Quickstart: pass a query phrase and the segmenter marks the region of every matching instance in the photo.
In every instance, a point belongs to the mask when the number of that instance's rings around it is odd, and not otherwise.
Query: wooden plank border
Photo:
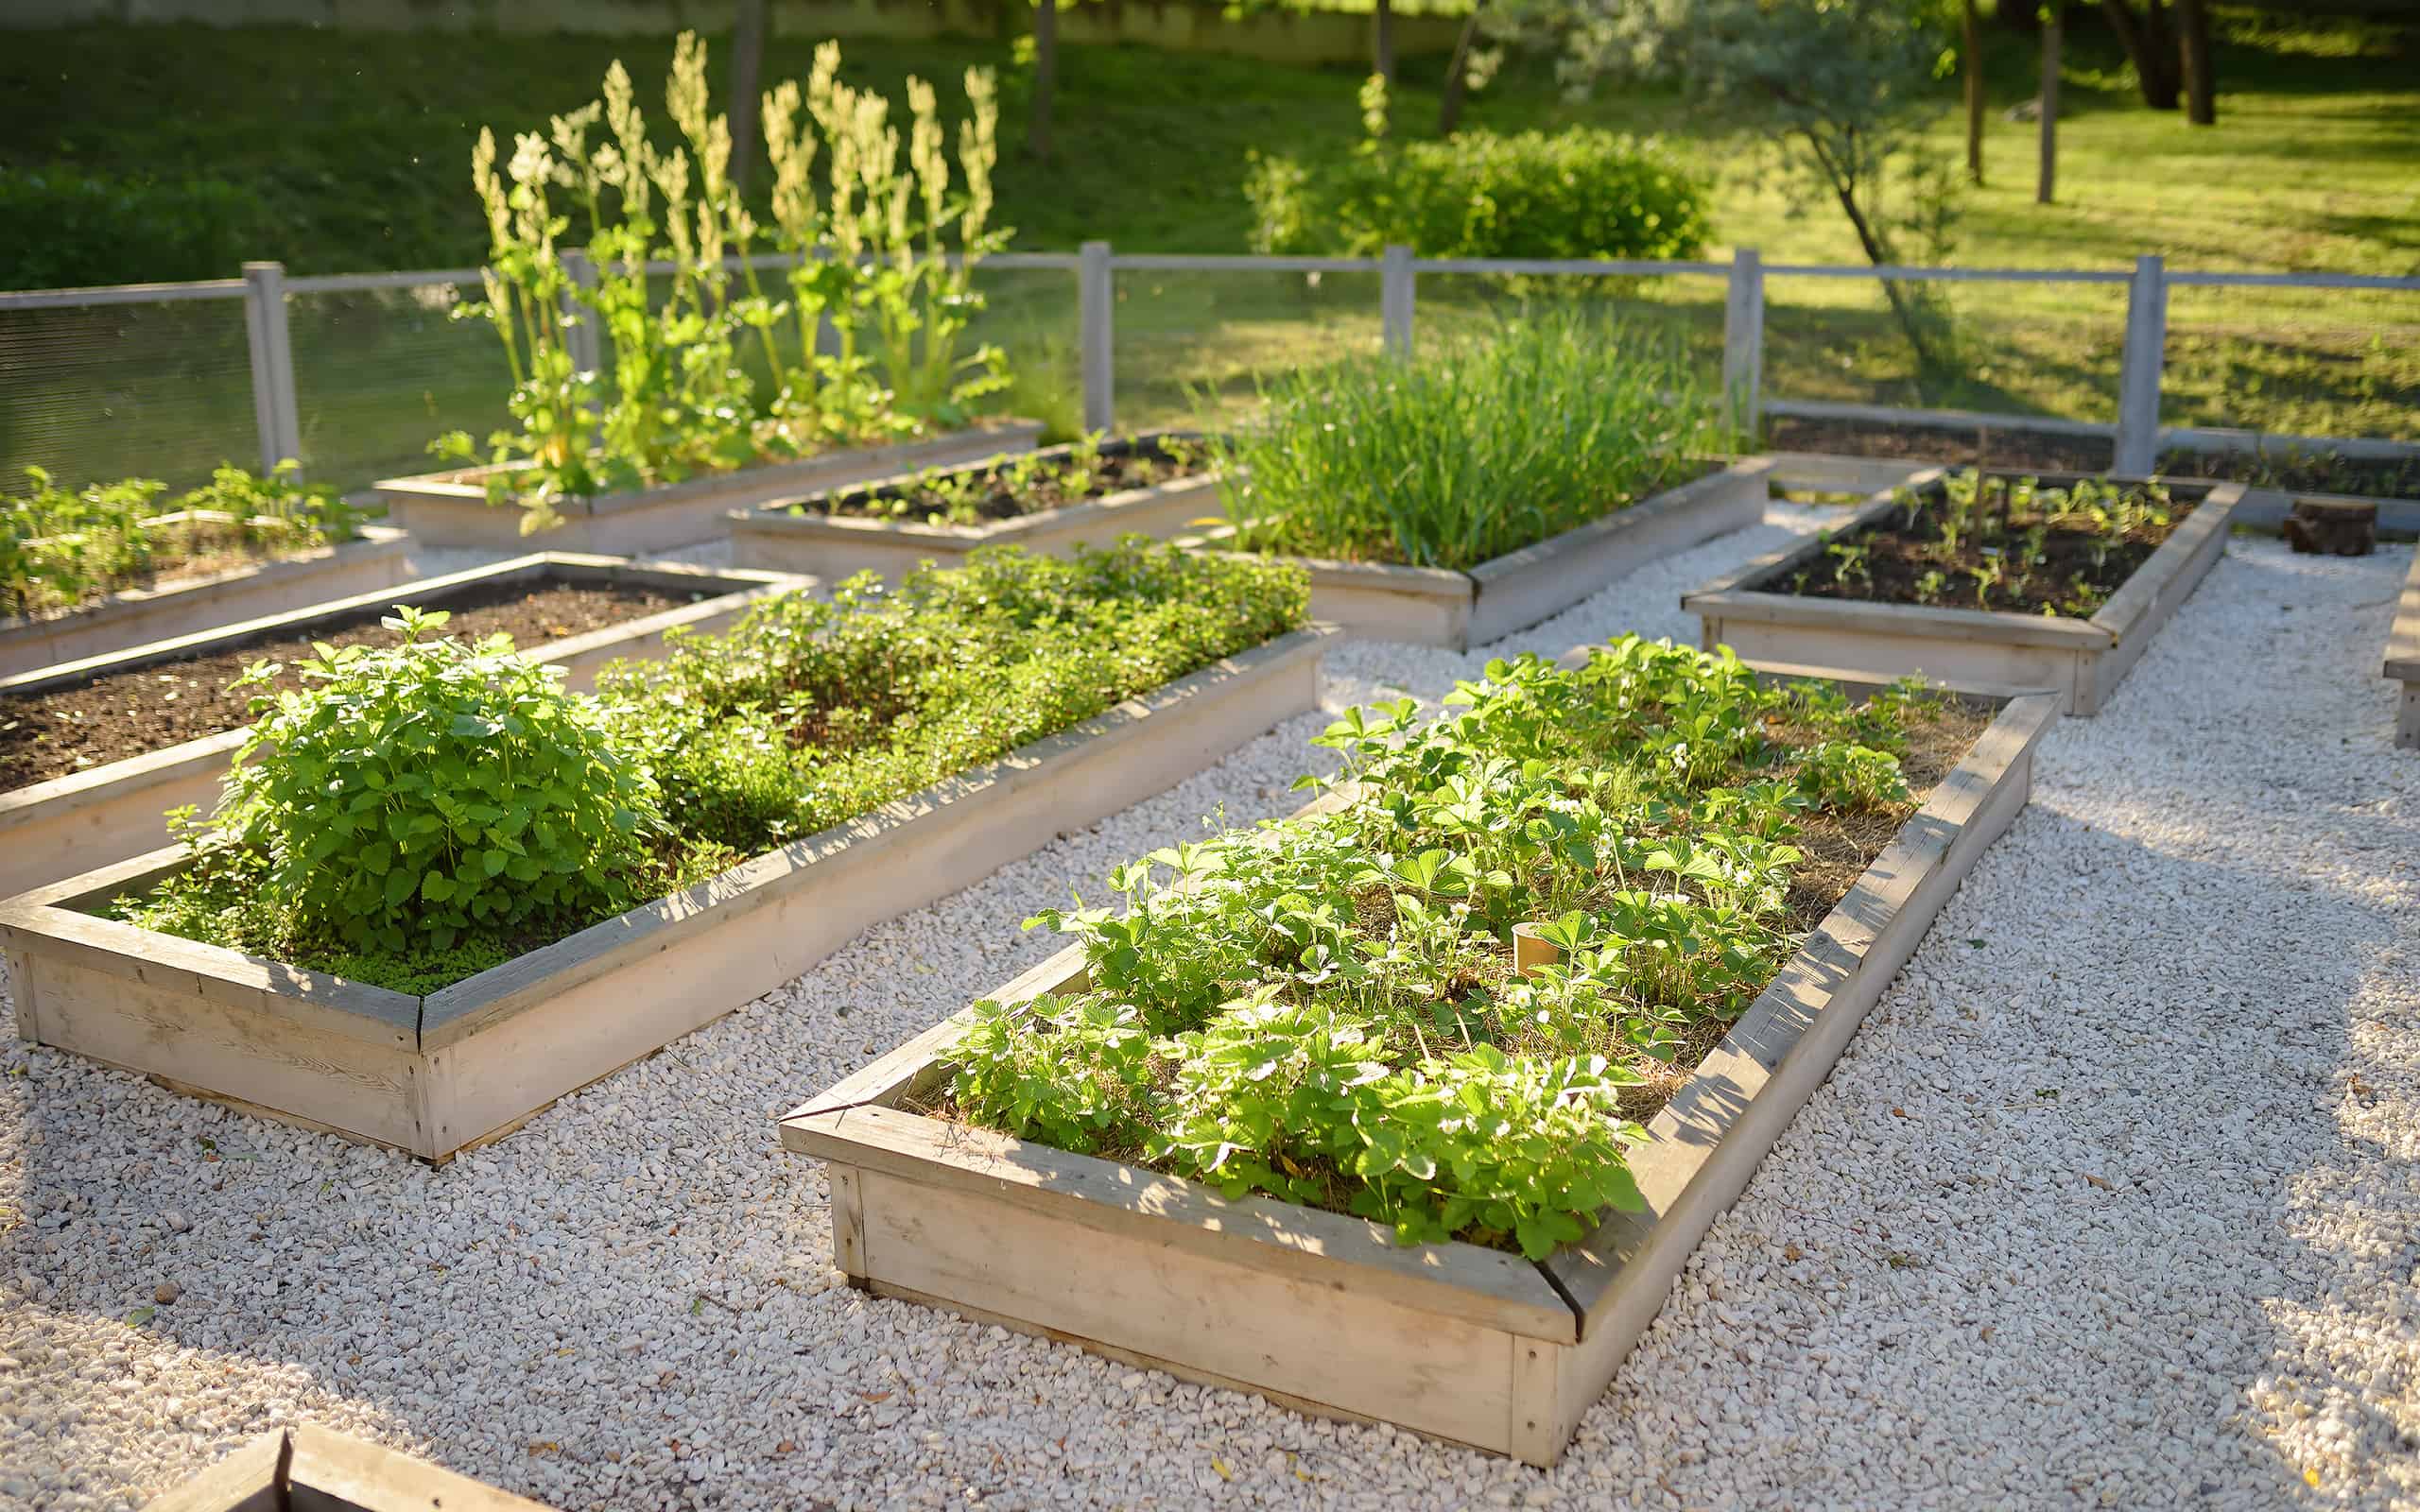
[[[1401,1246],[1383,1227],[1261,1196],[1231,1201],[1201,1184],[925,1116],[901,1106],[943,1079],[963,1010],[812,1098],[778,1121],[784,1147],[824,1160],[835,1188],[836,1261],[854,1285],[927,1303],[1322,1415],[1389,1421],[1448,1440],[1550,1465],[1662,1302],[1670,1280],[1837,1059],[1945,902],[2029,798],[2032,751],[2059,713],[2055,696],[1958,692],[1998,710],[1986,730],[1656,1120],[1634,1164],[1650,1202],[1644,1214],[1613,1214],[1591,1238],[1539,1263],[1462,1243]],[[999,989],[1003,1002],[1079,989],[1086,979],[1081,947],[1071,947]],[[1766,677],[1821,675],[1817,667],[1759,667]]]
[[[2412,565],[2402,581],[2381,675],[2401,684],[2394,741],[2398,747],[2420,749],[2420,547],[2414,547]]]
[[[422,998],[155,933],[85,911],[185,863],[174,846],[45,885],[0,903],[0,939],[13,978],[19,1035],[246,1108],[437,1160],[513,1128],[536,1111],[795,977],[870,925],[968,885],[1063,833],[1091,824],[1170,785],[1319,700],[1321,656],[1337,632],[1315,625],[1214,663],[1000,759]]]
[[[2257,492],[2237,483],[2172,485],[2177,492],[2194,498],[2195,508],[2096,613],[2084,620],[2003,611],[1815,598],[1778,590],[1790,575],[1821,558],[1828,541],[1880,523],[1895,510],[1900,489],[1938,493],[1951,470],[1928,467],[1898,488],[1880,490],[1834,529],[1767,555],[1681,596],[1681,608],[1701,617],[1703,646],[1730,645],[1745,658],[1799,660],[1882,676],[1923,675],[1962,687],[1981,684],[2055,690],[2066,713],[2096,714],[2154,636],[2221,558],[2236,508]],[[1989,469],[1992,477],[2029,477],[2058,487],[2099,475]]]
[[[717,569],[547,552],[361,593],[0,679],[0,693],[33,693],[237,645],[256,638],[304,633],[317,623],[510,581],[614,582],[700,595],[696,602],[525,649],[528,659],[565,668],[568,686],[585,688],[607,661],[660,654],[668,629],[723,629],[766,597],[818,588],[811,578],[754,570]],[[165,810],[190,803],[207,811],[215,802],[230,763],[250,733],[239,728],[0,793],[0,897],[155,849],[166,841]]]
[[[146,1512],[552,1512],[547,1506],[361,1439],[307,1424],[263,1434],[146,1505]]]

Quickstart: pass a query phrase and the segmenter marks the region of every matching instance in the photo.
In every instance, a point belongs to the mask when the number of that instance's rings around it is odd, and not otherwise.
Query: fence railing
[[[1390,247],[1377,258],[1115,253],[1108,242],[1093,240],[1074,253],[1000,253],[982,260],[986,270],[1062,272],[1070,275],[1082,419],[1087,428],[1115,429],[1118,408],[1116,341],[1119,275],[1252,274],[1375,275],[1379,349],[1400,356],[1413,350],[1423,279],[1721,279],[1720,381],[1743,415],[2037,432],[2108,439],[2115,471],[2148,473],[2165,451],[2222,451],[2291,446],[2358,457],[2420,457],[2420,442],[2403,438],[2295,435],[2256,428],[2163,425],[2172,289],[2241,288],[2420,294],[2420,278],[2314,273],[2176,272],[2155,253],[2138,257],[2132,270],[2040,270],[1767,264],[1750,248],[1726,262],[1421,259],[1405,247]],[[2113,420],[1906,407],[1771,396],[1767,350],[1770,279],[1880,281],[1962,285],[2099,285],[2126,290]],[[242,301],[254,435],[263,467],[289,457],[306,462],[302,392],[298,391],[288,306],[297,300],[477,284],[478,268],[291,277],[275,262],[247,263],[239,280],[0,293],[0,314],[203,301]],[[22,359],[0,403],[0,444],[25,454],[55,416],[41,411]],[[372,384],[346,414],[414,401],[406,375],[389,393]],[[442,408],[432,379],[417,399],[432,415]],[[176,385],[146,404],[175,404]],[[442,368],[451,358],[423,354],[422,368]],[[322,362],[323,381],[350,375]],[[753,265],[780,266],[782,256],[759,256]],[[118,356],[140,365],[140,352]]]

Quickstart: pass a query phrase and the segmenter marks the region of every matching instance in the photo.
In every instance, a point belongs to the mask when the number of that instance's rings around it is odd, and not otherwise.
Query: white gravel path
[[[1563,1465],[1547,1473],[1381,1430],[1323,1423],[834,1285],[821,1170],[774,1149],[773,1113],[1046,954],[1019,918],[1222,806],[1231,821],[1282,811],[1321,715],[1305,716],[1169,793],[865,937],[808,976],[442,1170],[234,1115],[0,1037],[0,1506],[130,1508],[267,1426],[306,1418],[371,1436],[565,1507],[1066,1506],[2390,1506],[2420,1496],[2420,756],[2390,750],[2388,687],[2374,677],[2405,547],[2345,561],[2239,540],[2100,719],[2061,725],[2041,752],[2033,805],[1984,861],[1738,1206],[1720,1222]],[[1778,506],[1767,524],[1624,581],[1519,644],[1550,652],[1626,627],[1692,637],[1676,594],[1821,517]],[[1360,644],[1335,653],[1332,703],[1397,687],[1432,695],[1484,659]]]

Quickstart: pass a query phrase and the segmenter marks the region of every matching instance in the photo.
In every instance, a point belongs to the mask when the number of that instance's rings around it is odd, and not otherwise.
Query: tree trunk
[[[1439,120],[1440,136],[1450,136],[1457,129],[1466,89],[1466,72],[1469,54],[1475,42],[1484,0],[1475,0],[1472,9],[1460,31],[1451,56],[1443,83]]]
[[[1812,131],[1802,132],[1817,163],[1829,180],[1837,199],[1856,233],[1871,266],[1877,267],[1892,266],[1893,256],[1858,201],[1854,181]],[[1920,311],[1907,285],[1897,279],[1886,278],[1879,281],[1886,300],[1916,355],[1920,371],[1930,371],[1938,362]]]
[[[2145,50],[2157,71],[2157,93],[2155,97],[2146,95],[2154,109],[2172,110],[2178,107],[2180,87],[2177,43],[2164,0],[2146,0],[2146,13],[2143,31]]]
[[[2039,116],[2039,163],[2036,198],[2038,203],[2048,204],[2054,201],[2056,168],[2056,145],[2063,25],[2059,0],[2052,0],[2046,9],[2041,34]]]
[[[2040,24],[2038,0],[1996,0],[1993,13],[1996,22],[2008,29],[2031,37],[2039,31]]]
[[[1392,86],[1395,83],[1395,54],[1392,13],[1391,0],[1374,0],[1374,70]]]
[[[2151,0],[2147,22],[2138,26],[2129,0],[2102,0],[2102,9],[2135,71],[2145,104],[2152,109],[2173,109],[2177,102],[2170,54],[2163,44],[2166,30],[2158,0]]]
[[[734,189],[744,192],[754,154],[759,114],[759,87],[766,25],[765,0],[736,0],[733,43],[729,126],[732,146],[729,177]]]
[[[1047,160],[1052,154],[1052,112],[1056,68],[1056,0],[1037,0],[1034,21],[1035,60],[1032,108],[1026,146],[1028,156]]]
[[[2205,0],[2175,0],[2180,41],[2180,55],[2188,122],[2198,125],[2215,124],[2215,87],[2212,63],[2208,8]]]
[[[1963,41],[1964,57],[1963,78],[1966,117],[1966,146],[1968,168],[1972,182],[1979,186],[1984,182],[1983,146],[1985,116],[1984,84],[1981,71],[1980,32],[1978,0],[1963,0]]]

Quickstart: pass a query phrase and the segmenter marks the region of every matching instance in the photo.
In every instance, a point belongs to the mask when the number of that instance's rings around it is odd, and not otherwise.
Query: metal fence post
[[[575,371],[602,372],[601,346],[596,318],[588,306],[567,290],[561,300],[565,346]],[[562,265],[572,284],[582,291],[595,290],[598,281],[596,269],[584,249],[565,249],[561,254]]]
[[[1409,361],[1412,351],[1416,276],[1413,265],[1413,249],[1407,245],[1390,244],[1383,249],[1381,266],[1381,308],[1383,351],[1397,361]]]
[[[2120,379],[2113,471],[2120,474],[2148,475],[2157,467],[2167,310],[2167,281],[2160,254],[2138,255],[2130,286]]]
[[[1114,427],[1114,280],[1109,241],[1085,241],[1080,247],[1079,282],[1080,338],[1084,424],[1088,431],[1108,431]]]
[[[1760,390],[1765,305],[1760,254],[1754,248],[1738,248],[1733,254],[1726,295],[1722,380],[1724,394],[1733,407],[1733,419],[1745,437],[1752,438],[1761,434]]]
[[[286,458],[300,460],[299,420],[285,301],[285,270],[281,262],[247,262],[243,267],[249,350],[259,446],[264,473]]]

